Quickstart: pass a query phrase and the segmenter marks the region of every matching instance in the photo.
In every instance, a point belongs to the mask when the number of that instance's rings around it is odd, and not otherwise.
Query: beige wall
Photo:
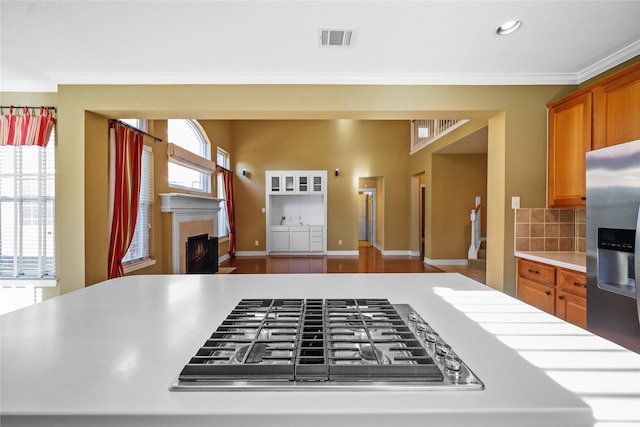
[[[429,258],[433,260],[466,260],[471,242],[471,235],[470,212],[475,206],[475,197],[480,196],[482,200],[486,202],[487,154],[434,154],[432,162],[432,184],[431,205],[440,207],[434,210],[431,216],[431,234],[429,238],[433,242]],[[482,236],[486,236],[486,217],[483,221]]]
[[[515,261],[513,257],[513,213],[510,208],[511,195],[522,196],[522,207],[539,207],[545,205],[546,137],[546,104],[571,90],[568,86],[291,86],[284,85],[181,86],[60,86],[58,94],[58,201],[59,271],[61,293],[84,287],[86,282],[84,261],[86,250],[87,218],[86,209],[92,202],[85,187],[93,184],[85,182],[85,155],[91,148],[85,137],[85,115],[87,111],[106,117],[135,117],[157,119],[176,117],[216,120],[287,120],[291,129],[297,126],[293,121],[336,119],[366,119],[365,122],[342,120],[334,122],[335,130],[315,126],[302,132],[311,137],[317,129],[332,150],[343,149],[345,154],[334,158],[329,166],[326,157],[319,155],[304,162],[310,168],[341,169],[340,177],[329,176],[328,189],[332,205],[346,207],[330,215],[328,242],[331,250],[340,238],[349,246],[357,241],[357,178],[363,176],[384,176],[384,237],[384,248],[390,250],[407,250],[411,244],[410,232],[406,231],[408,221],[398,221],[410,208],[411,177],[426,171],[428,188],[431,166],[428,151],[409,157],[407,141],[401,148],[402,156],[393,155],[383,144],[388,138],[375,138],[382,128],[364,126],[370,120],[407,120],[425,117],[467,117],[489,125],[487,214],[488,254],[487,281],[489,285],[513,294],[515,289]],[[291,158],[285,153],[268,151],[262,145],[268,139],[280,139],[266,123],[248,123],[246,127],[234,121],[231,126],[233,169],[247,168],[251,177],[237,177],[237,195],[247,202],[248,209],[238,214],[250,248],[257,236],[264,240],[264,217],[260,210],[264,204],[264,167],[257,162],[266,158],[270,168],[286,168]],[[13,94],[13,103],[28,102]],[[428,210],[441,209],[427,201]],[[359,147],[348,145],[348,141],[356,141]],[[166,214],[161,219],[164,228]]]
[[[236,165],[236,170],[246,167],[252,176],[246,177],[238,176],[236,182],[236,218],[238,251],[265,251],[265,219],[261,211],[265,203],[265,171],[282,169],[327,170],[328,240],[328,250],[358,250],[357,217],[359,178],[373,176],[384,177],[384,182],[394,189],[385,197],[379,195],[380,208],[386,211],[386,216],[377,218],[383,225],[385,239],[384,250],[408,249],[408,235],[407,220],[385,221],[391,212],[397,218],[405,218],[409,213],[408,184],[409,178],[406,173],[408,166],[407,146],[409,139],[408,121],[330,120],[256,120],[252,121],[234,121],[232,125],[233,147],[234,158],[243,165]],[[340,171],[337,178],[334,173],[336,168]],[[261,243],[255,247],[256,239]],[[339,239],[344,243],[339,246]]]

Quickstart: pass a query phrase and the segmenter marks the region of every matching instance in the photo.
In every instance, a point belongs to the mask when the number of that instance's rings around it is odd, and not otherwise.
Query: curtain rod
[[[139,129],[124,122],[116,119],[110,119],[111,122],[116,122],[126,127],[136,131],[144,135],[153,138],[155,141],[162,142],[164,141],[162,139],[152,135]]]
[[[8,109],[12,108],[21,109],[25,108],[32,109],[37,109],[43,107],[47,108],[51,110],[56,111],[56,107],[52,106],[21,106],[12,105],[8,106],[0,106],[0,109]]]
[[[216,165],[217,168],[222,169],[228,172],[233,173],[234,173],[234,172],[222,166],[218,165]]]

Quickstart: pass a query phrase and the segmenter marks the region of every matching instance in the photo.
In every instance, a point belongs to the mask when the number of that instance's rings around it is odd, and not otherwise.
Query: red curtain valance
[[[0,115],[0,146],[12,145],[17,146],[33,146],[33,145],[45,147],[48,143],[53,127],[56,121],[50,108],[48,107],[41,107],[38,115],[32,115],[28,107],[23,107],[22,115],[14,114],[12,106],[8,115]]]

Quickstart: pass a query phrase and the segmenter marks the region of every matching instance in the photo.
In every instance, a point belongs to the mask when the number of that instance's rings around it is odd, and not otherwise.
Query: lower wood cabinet
[[[580,327],[586,328],[586,275],[583,273],[529,260],[518,259],[518,299]]]

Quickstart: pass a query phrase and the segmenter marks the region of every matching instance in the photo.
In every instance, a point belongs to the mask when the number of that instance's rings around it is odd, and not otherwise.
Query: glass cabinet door
[[[275,175],[271,175],[270,179],[271,183],[271,192],[280,192],[281,190],[281,180],[280,176]]]
[[[311,189],[313,193],[322,193],[324,190],[324,185],[323,181],[322,176],[313,176],[312,179],[312,189]]]
[[[285,175],[284,178],[284,192],[287,193],[294,193],[295,191],[295,177],[292,175]]]
[[[299,177],[298,175],[298,192],[301,193],[308,193],[309,191],[309,177],[304,175],[300,175]]]

